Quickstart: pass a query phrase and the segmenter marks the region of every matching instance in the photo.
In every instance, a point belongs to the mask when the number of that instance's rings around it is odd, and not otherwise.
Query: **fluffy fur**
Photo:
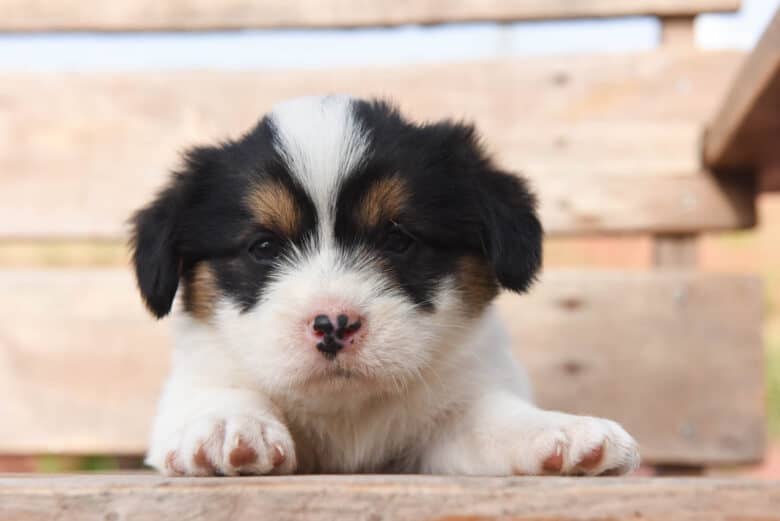
[[[169,313],[178,291],[173,364],[155,419],[147,462],[164,473],[176,475],[285,474],[295,472],[411,472],[488,475],[625,473],[635,469],[639,460],[635,441],[613,421],[540,410],[531,403],[528,379],[510,355],[509,341],[489,304],[500,288],[521,292],[529,288],[541,264],[542,229],[536,216],[534,198],[521,177],[499,170],[482,151],[472,126],[446,121],[421,125],[409,122],[387,103],[339,96],[298,99],[282,103],[240,139],[189,151],[183,167],[156,199],[134,216],[133,252],[139,288],[149,310],[159,318]]]

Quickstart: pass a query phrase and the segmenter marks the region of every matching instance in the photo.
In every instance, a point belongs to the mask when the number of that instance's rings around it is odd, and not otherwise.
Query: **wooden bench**
[[[766,449],[760,283],[756,277],[697,272],[696,239],[700,233],[755,227],[758,192],[780,187],[780,15],[776,16],[753,54],[697,51],[693,43],[693,18],[697,13],[737,9],[739,0],[460,1],[320,2],[301,0],[201,2],[0,0],[0,31],[236,29],[250,27],[353,27],[483,20],[503,21],[638,15],[658,16],[662,25],[661,46],[650,52],[316,70],[0,73],[0,455],[141,454],[168,359],[167,322],[155,323],[143,310],[128,268],[114,265],[126,233],[123,222],[162,183],[182,147],[240,133],[280,98],[335,91],[390,96],[416,118],[464,117],[475,121],[501,164],[528,174],[541,198],[541,214],[548,236],[639,234],[653,236],[653,271],[548,270],[529,296],[502,296],[498,305],[513,327],[518,353],[529,367],[542,406],[615,418],[639,439],[645,462],[666,471],[758,462]],[[607,479],[388,477],[312,477],[225,479],[166,479],[151,475],[0,476],[0,519],[149,519],[190,515],[202,519],[505,519],[769,519],[779,515],[780,485],[731,479]],[[85,264],[71,258],[52,267],[39,259],[57,249],[108,252],[110,266],[101,266],[99,253]],[[34,255],[4,255],[21,249]]]

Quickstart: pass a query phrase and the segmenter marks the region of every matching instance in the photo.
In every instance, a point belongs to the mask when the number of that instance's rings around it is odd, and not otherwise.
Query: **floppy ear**
[[[498,281],[504,288],[518,292],[525,292],[534,281],[542,263],[542,246],[543,230],[536,214],[536,199],[528,187],[526,181],[520,177],[491,169],[481,173],[477,186],[480,194],[483,245],[486,255],[494,270]]]
[[[140,210],[131,218],[131,224],[133,229],[130,242],[132,250],[132,258],[139,290],[147,307],[157,318],[161,318],[169,313],[179,282],[181,262],[175,250],[175,239],[176,219],[178,211],[177,191],[175,185],[171,185],[157,196],[151,204]]]

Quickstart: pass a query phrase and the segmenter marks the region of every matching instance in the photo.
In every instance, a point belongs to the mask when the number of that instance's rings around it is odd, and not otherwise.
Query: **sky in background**
[[[518,23],[502,25],[485,23],[424,27],[410,26],[395,28],[340,30],[266,30],[184,33],[150,33],[0,34],[0,70],[127,70],[177,68],[312,68],[345,65],[357,66],[486,59],[505,56],[554,54],[564,52],[616,52],[651,49],[657,45],[660,32],[658,20],[651,18],[622,18],[624,19]],[[696,23],[696,38],[700,47],[713,49],[730,48],[748,49],[753,45],[780,4],[780,0],[744,0],[740,13],[700,15]]]

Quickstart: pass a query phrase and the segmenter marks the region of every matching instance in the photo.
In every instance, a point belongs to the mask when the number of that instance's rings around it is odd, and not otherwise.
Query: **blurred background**
[[[50,102],[45,90],[58,91],[62,75],[69,75],[68,93],[79,91],[78,82],[110,72],[118,96],[140,96],[125,79],[135,72],[181,71],[334,70],[342,66],[359,71],[361,67],[456,63],[526,57],[555,59],[562,54],[614,54],[651,51],[659,46],[662,22],[652,17],[621,18],[503,23],[483,22],[422,26],[334,29],[279,29],[113,32],[38,30],[0,33],[0,82],[34,80],[36,110],[27,111],[31,140],[44,140],[52,155],[40,159],[39,168],[47,168],[69,144],[35,132],[38,119],[44,119]],[[717,470],[766,477],[780,477],[780,194],[764,193],[758,200],[759,227],[704,235],[699,241],[698,268],[706,272],[759,274],[764,282],[766,316],[763,331],[766,360],[770,450],[763,465]],[[100,222],[88,223],[95,233],[32,240],[23,232],[0,239],[0,269],[68,268],[81,266],[124,267],[129,259],[122,239],[110,236]],[[546,241],[545,268],[579,267],[642,270],[652,268],[652,236],[639,234],[599,236],[586,233],[575,237],[553,236]],[[699,49],[716,52],[732,50],[750,51],[780,5],[780,0],[743,0],[739,12],[703,14],[695,19],[695,43]],[[141,463],[138,456],[73,455],[19,456],[0,456],[0,469],[47,471],[136,467]],[[224,135],[224,130],[210,127],[207,114],[192,115],[192,133],[185,132],[148,145],[168,166],[176,165],[176,153],[204,135]],[[0,140],[13,142],[15,98],[0,88]],[[100,125],[75,128],[87,140],[115,131],[108,118],[100,116]],[[20,204],[1,213],[7,227],[39,218],[33,211],[20,217]],[[244,131],[242,124],[260,115],[242,113],[242,107],[234,107],[232,136]],[[95,113],[111,113],[113,119],[121,119],[108,98],[95,98]],[[145,100],[147,110],[167,114],[164,101]],[[0,180],[13,179],[13,158],[0,163],[9,170],[0,173]],[[116,148],[116,169],[121,172],[128,151]],[[55,182],[48,204],[56,214],[59,202]],[[37,198],[40,187],[29,186],[15,193]],[[221,96],[219,89],[205,84],[202,96]],[[135,132],[145,132],[141,122],[124,121]],[[58,96],[57,104],[68,105],[68,97]],[[229,105],[238,100],[226,97],[218,102]],[[150,82],[165,84],[163,73]],[[91,156],[79,158],[90,169]],[[258,89],[264,88],[263,81],[254,77]],[[457,118],[465,114],[440,114]]]

